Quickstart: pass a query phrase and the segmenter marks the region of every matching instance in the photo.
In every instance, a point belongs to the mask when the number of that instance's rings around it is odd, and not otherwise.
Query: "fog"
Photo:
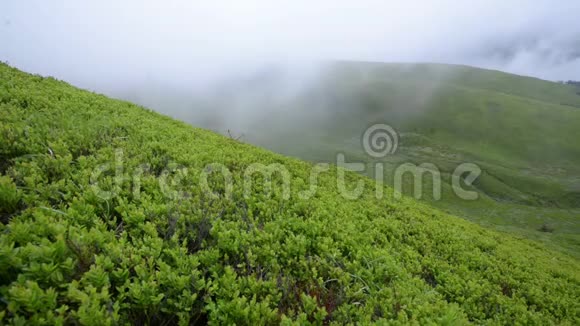
[[[81,87],[136,102],[196,124],[223,132],[230,128],[245,131],[255,128],[265,110],[286,110],[301,103],[296,98],[302,96],[318,83],[319,73],[333,60],[388,62],[431,62],[461,64],[494,69],[551,80],[580,80],[580,2],[575,0],[561,1],[556,4],[552,1],[494,0],[478,1],[327,1],[135,1],[17,0],[3,0],[0,4],[0,59],[27,72],[53,76]],[[428,103],[430,89],[421,100]],[[332,105],[330,97],[320,107]],[[278,124],[287,126],[291,119]]]
[[[560,1],[479,1],[338,1],[149,1],[87,1],[57,0],[49,2],[38,0],[3,0],[0,4],[0,59],[27,71],[56,76],[79,85],[100,89],[111,83],[121,84],[146,79],[181,85],[185,82],[201,86],[237,73],[246,73],[265,62],[298,62],[342,59],[347,60],[399,62],[437,62],[465,64],[498,69],[551,80],[580,79],[580,2],[574,0]]]

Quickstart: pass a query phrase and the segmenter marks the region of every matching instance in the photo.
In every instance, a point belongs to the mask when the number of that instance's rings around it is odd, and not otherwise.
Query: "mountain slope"
[[[357,174],[345,173],[348,190],[361,183],[366,189],[358,200],[343,199],[335,167],[319,176],[317,193],[308,200],[298,194],[308,189],[312,164],[275,154],[171,119],[129,103],[79,90],[53,79],[29,75],[0,64],[0,219],[0,322],[49,324],[66,323],[182,323],[275,323],[295,321],[300,324],[361,323],[384,320],[405,324],[452,324],[479,323],[576,324],[580,318],[580,284],[579,263],[568,256],[547,250],[538,244],[497,233],[408,199],[394,200],[390,188],[382,189],[387,197],[377,200],[373,180]],[[290,176],[290,198],[284,197],[283,178],[275,174],[271,192],[265,192],[264,176],[245,174],[253,163],[284,165]],[[255,181],[248,192],[243,191],[246,180]],[[221,172],[224,167],[231,172],[231,178]],[[231,179],[231,189],[224,185]]]

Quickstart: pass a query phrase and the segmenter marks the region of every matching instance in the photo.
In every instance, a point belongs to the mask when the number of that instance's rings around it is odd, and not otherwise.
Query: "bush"
[[[8,222],[8,218],[18,210],[20,205],[21,195],[15,184],[13,182],[9,177],[0,175],[0,218],[4,224]]]

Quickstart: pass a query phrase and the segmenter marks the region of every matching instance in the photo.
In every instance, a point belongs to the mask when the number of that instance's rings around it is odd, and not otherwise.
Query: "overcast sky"
[[[26,71],[55,76],[81,86],[97,85],[102,80],[128,81],[149,76],[164,79],[201,81],[238,71],[244,71],[264,62],[339,59],[374,61],[437,62],[466,64],[498,69],[553,80],[580,79],[580,0],[546,1],[542,0],[428,1],[350,1],[330,0],[256,1],[99,0],[91,1],[67,0],[1,0],[0,5],[0,59]]]

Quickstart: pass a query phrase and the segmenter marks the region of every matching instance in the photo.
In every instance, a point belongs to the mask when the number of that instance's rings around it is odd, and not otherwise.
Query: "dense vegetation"
[[[580,139],[580,97],[577,87],[495,71],[462,66],[435,64],[399,64],[340,62],[328,67],[296,90],[292,90],[292,79],[283,74],[269,72],[220,90],[214,97],[197,105],[191,95],[170,94],[171,99],[163,99],[165,91],[147,92],[137,89],[133,92],[142,103],[190,123],[219,131],[226,135],[228,128],[235,138],[284,154],[310,161],[336,162],[336,152],[345,153],[349,161],[369,162],[367,173],[371,177],[374,160],[363,152],[360,138],[366,128],[374,123],[387,123],[399,131],[401,138],[397,152],[379,161],[387,165],[385,183],[393,185],[393,170],[403,163],[432,163],[442,172],[443,188],[441,200],[434,200],[430,193],[425,193],[422,200],[450,213],[492,228],[539,241],[550,247],[580,258],[580,142],[573,140]],[[483,171],[471,190],[479,192],[479,199],[474,201],[459,200],[450,187],[451,172],[463,162],[477,163]],[[410,195],[414,193],[413,180],[406,177],[404,191]],[[251,117],[237,116],[232,108],[251,113]],[[205,104],[206,116],[198,114]],[[427,177],[423,189],[430,189]]]
[[[297,192],[307,189],[312,164],[272,153],[171,119],[132,104],[77,89],[54,79],[28,75],[5,65],[0,68],[0,324],[231,324],[302,324],[391,322],[401,324],[578,324],[580,320],[580,264],[571,257],[548,250],[538,244],[493,231],[440,212],[409,199],[375,198],[373,180],[357,174],[347,172],[348,186],[362,181],[367,189],[360,200],[345,200],[337,190],[335,168],[319,177],[319,188],[314,198],[302,199]],[[268,193],[256,182],[250,197],[242,193],[244,167],[257,162],[265,164],[281,163],[291,172],[291,199],[283,199],[279,177],[273,177],[274,187]],[[210,163],[221,163],[231,171],[234,184],[230,197],[220,173],[211,173],[208,183],[215,194],[200,191],[200,172]],[[140,192],[135,192],[135,172],[144,164],[149,165],[140,176]],[[94,190],[96,170],[100,187],[113,195],[101,198]],[[169,184],[173,192],[164,191],[163,184]],[[253,176],[258,182],[264,179],[258,174]]]

